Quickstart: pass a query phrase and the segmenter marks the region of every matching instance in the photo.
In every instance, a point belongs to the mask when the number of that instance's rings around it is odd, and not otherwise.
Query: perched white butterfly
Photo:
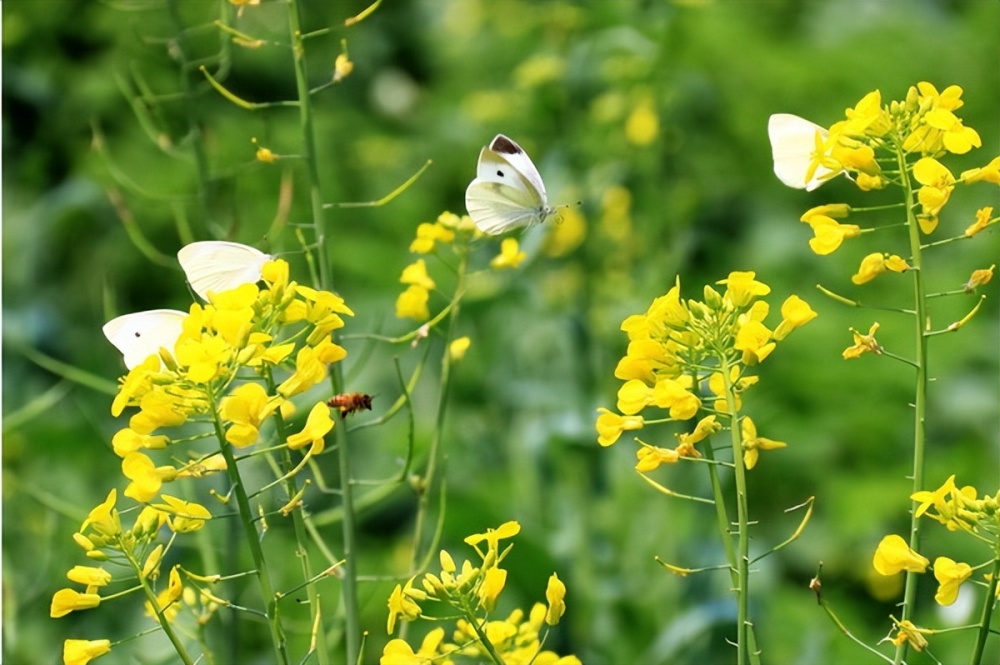
[[[491,235],[501,234],[516,228],[542,223],[556,211],[549,205],[544,185],[538,172],[532,161],[519,145],[504,135],[499,134],[480,152],[476,177],[467,188],[465,197],[467,209],[471,218],[480,230]]]
[[[188,244],[178,251],[178,259],[193,290],[202,298],[208,300],[208,292],[220,292],[232,289],[246,283],[257,283],[261,278],[261,269],[272,257],[253,247],[233,242],[219,241],[201,241]]]
[[[768,133],[771,144],[775,175],[787,186],[812,191],[839,173],[819,164],[808,181],[806,176],[812,164],[817,146],[817,132],[822,143],[828,138],[828,130],[800,117],[790,114],[775,114],[770,116],[768,124]]]
[[[182,322],[188,314],[179,310],[159,309],[128,314],[116,318],[106,323],[102,329],[108,340],[123,354],[126,367],[130,370],[144,361],[151,355],[158,354],[160,348],[164,347],[173,352],[174,346],[182,331]]]

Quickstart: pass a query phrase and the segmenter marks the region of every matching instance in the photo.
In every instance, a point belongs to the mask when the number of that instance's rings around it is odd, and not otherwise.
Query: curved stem
[[[923,490],[924,484],[925,428],[928,380],[927,367],[927,347],[928,339],[925,332],[928,323],[926,307],[926,297],[923,273],[920,232],[912,204],[914,197],[905,155],[902,150],[897,149],[897,159],[906,205],[911,256],[912,274],[914,293],[914,311],[915,345],[914,364],[916,372],[914,406],[914,439],[911,494]],[[902,610],[902,621],[912,620],[916,595],[918,578],[916,573],[907,572]],[[919,551],[920,539],[920,523],[911,506],[911,518],[909,546],[913,551]],[[896,649],[894,664],[899,665],[905,657],[907,649],[905,641]]]

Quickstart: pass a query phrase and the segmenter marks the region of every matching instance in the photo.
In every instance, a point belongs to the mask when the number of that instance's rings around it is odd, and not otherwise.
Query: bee
[[[343,393],[334,396],[326,402],[328,406],[339,408],[342,419],[349,414],[362,409],[371,410],[372,406],[372,395],[361,393]]]

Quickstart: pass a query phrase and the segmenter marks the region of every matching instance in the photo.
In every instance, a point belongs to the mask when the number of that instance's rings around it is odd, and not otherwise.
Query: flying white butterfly
[[[208,292],[220,292],[232,289],[246,283],[255,283],[261,279],[261,269],[272,257],[253,247],[232,242],[222,241],[201,241],[188,244],[178,251],[178,259],[193,290],[202,298],[208,300]]]
[[[498,134],[488,145],[481,150],[477,166],[477,174],[466,190],[466,204],[470,217],[480,230],[495,236],[516,228],[542,223],[556,211],[549,204],[543,182],[533,162],[518,144],[502,134]]]
[[[839,173],[821,165],[817,167],[811,177],[807,181],[806,176],[814,158],[817,133],[824,143],[828,136],[828,130],[800,117],[790,114],[775,114],[770,116],[768,124],[768,133],[771,144],[775,175],[787,186],[812,191]]]
[[[116,318],[106,323],[102,329],[108,340],[123,354],[126,367],[130,370],[144,361],[151,355],[158,354],[161,346],[173,352],[174,346],[182,331],[182,323],[187,314],[179,310],[159,309],[128,314]]]

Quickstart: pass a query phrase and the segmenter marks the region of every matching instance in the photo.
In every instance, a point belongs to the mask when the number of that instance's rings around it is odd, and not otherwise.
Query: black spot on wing
[[[490,149],[495,152],[503,154],[516,154],[523,153],[523,150],[515,143],[503,135],[498,135],[490,145]]]
[[[501,170],[498,169],[495,174],[499,177],[503,178],[505,177],[505,173]]]

